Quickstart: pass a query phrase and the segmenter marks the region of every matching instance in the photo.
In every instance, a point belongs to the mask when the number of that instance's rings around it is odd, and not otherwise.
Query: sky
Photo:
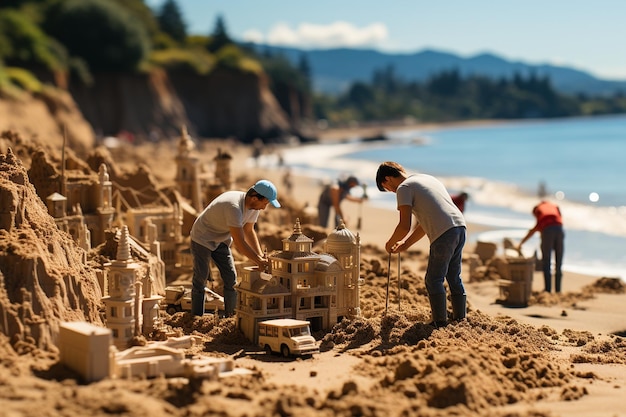
[[[217,16],[223,16],[228,34],[237,41],[248,41],[309,49],[323,49],[339,47],[365,48],[397,53],[413,53],[427,48],[468,57],[483,53],[493,53],[505,59],[530,64],[554,64],[582,70],[602,79],[626,80],[626,0],[620,0],[339,0],[176,0],[187,24],[188,33],[207,35],[213,31]],[[147,5],[157,11],[164,0],[144,0]]]

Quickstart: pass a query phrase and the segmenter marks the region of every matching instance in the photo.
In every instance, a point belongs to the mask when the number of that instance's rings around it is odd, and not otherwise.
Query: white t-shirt
[[[229,246],[232,244],[232,237],[230,233],[230,227],[242,227],[247,223],[256,223],[259,215],[259,210],[245,209],[245,192],[239,191],[227,191],[218,196],[206,207],[193,224],[190,235],[191,239],[213,251],[220,243],[224,243]]]
[[[452,227],[466,226],[465,220],[463,215],[453,202],[451,197],[442,183],[434,177],[426,174],[415,174],[410,176],[398,186],[396,193],[398,208],[404,205],[408,205],[412,207],[412,212],[423,228],[431,243]]]

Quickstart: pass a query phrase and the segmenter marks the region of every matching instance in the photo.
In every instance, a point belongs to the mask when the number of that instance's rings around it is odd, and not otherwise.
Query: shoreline
[[[279,190],[279,201],[281,194],[285,195],[286,191],[283,182],[283,176],[286,169],[291,169],[292,193],[290,197],[300,204],[316,207],[322,183],[329,178],[316,175],[309,175],[294,171],[290,166],[290,161],[286,158],[283,166],[272,160],[275,156],[291,149],[291,145],[269,149],[265,160],[261,160],[258,166],[254,165],[254,161],[249,157],[250,153],[244,154],[245,163],[240,168],[250,175],[256,178],[266,178],[275,183]],[[374,245],[382,248],[397,224],[397,214],[394,210],[369,203],[359,204],[344,200],[342,206],[346,219],[348,228],[355,232],[354,228],[360,218],[361,230],[356,230],[360,235],[362,243]],[[466,216],[467,228],[467,242],[464,250],[466,254],[473,253],[476,242],[482,233],[503,231],[502,227],[472,222]],[[318,144],[306,145],[313,147],[344,143],[351,144],[346,136],[346,132],[362,134],[368,131],[361,128],[351,129],[333,130],[329,140],[328,136]],[[603,276],[616,277],[614,273],[594,272],[592,266],[585,268],[575,268],[570,269],[564,264],[564,283],[568,281],[568,276],[592,278],[596,279]],[[413,130],[419,128],[438,129],[459,126],[496,124],[488,121],[475,123],[413,125],[402,128]],[[417,251],[428,254],[429,243],[427,238],[423,238],[412,247],[409,251]],[[568,284],[564,284],[564,291],[569,291]],[[503,246],[497,241],[499,249]],[[389,130],[399,130],[395,128],[384,129]],[[372,193],[379,193],[375,188]],[[371,133],[374,128],[368,128]],[[247,147],[244,152],[250,152]],[[532,217],[528,221],[532,223]]]
[[[564,213],[569,238],[568,251],[571,255],[565,259],[565,267],[574,272],[612,276],[626,277],[626,258],[612,249],[626,244],[626,219],[621,216],[626,207],[598,206],[547,196],[559,204]],[[347,136],[383,131],[398,131],[400,128],[383,126],[377,130],[373,127],[345,129],[332,132],[332,139],[322,141],[318,144],[305,144],[300,147],[286,146],[276,149],[284,155],[285,167],[290,166],[293,174],[314,177],[318,182],[331,180],[341,175],[349,174],[367,182],[368,190],[372,189],[372,177],[377,165],[375,161],[377,147],[389,148],[394,146],[396,139],[373,142],[363,141]],[[535,221],[530,213],[539,198],[532,190],[523,190],[513,183],[468,176],[448,176],[435,174],[451,193],[467,191],[471,196],[469,209],[466,214],[466,220],[482,230],[510,231],[512,239],[532,226]],[[461,126],[482,126],[496,124],[487,121],[468,123],[416,125],[402,126],[404,130],[446,129]],[[269,152],[260,162],[264,168],[272,170],[280,168]],[[389,211],[393,211],[386,196],[378,196],[374,186],[372,203],[388,206]],[[366,156],[364,160],[353,159],[344,155],[363,151]],[[310,204],[316,205],[316,196],[307,196]],[[401,146],[407,145],[401,138],[397,143]]]

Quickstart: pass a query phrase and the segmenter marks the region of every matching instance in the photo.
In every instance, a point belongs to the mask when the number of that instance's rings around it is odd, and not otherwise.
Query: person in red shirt
[[[469,196],[466,192],[462,192],[460,193],[455,195],[451,195],[453,203],[457,206],[462,213],[464,212],[465,204],[469,197]]]
[[[564,234],[562,218],[560,210],[556,204],[546,201],[541,201],[538,205],[534,207],[532,212],[537,221],[535,226],[529,230],[525,237],[520,242],[517,250],[521,252],[522,245],[536,232],[540,232],[541,236],[542,266],[546,292],[551,292],[552,285],[551,272],[551,255],[553,250],[555,254],[555,292],[560,294],[561,290],[562,273],[561,269],[564,249]]]

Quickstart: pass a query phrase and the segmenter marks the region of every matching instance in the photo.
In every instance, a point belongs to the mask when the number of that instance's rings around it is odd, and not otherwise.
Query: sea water
[[[283,156],[285,161],[296,173],[326,180],[349,174],[355,175],[366,185],[370,203],[395,210],[395,194],[378,192],[374,178],[378,163],[388,160],[399,162],[410,172],[424,172],[438,177],[452,193],[464,191],[471,195],[464,212],[468,222],[488,226],[493,230],[482,235],[470,236],[470,240],[500,240],[506,237],[519,241],[536,222],[530,211],[540,200],[539,192],[542,185],[547,198],[561,206],[566,234],[565,244],[564,269],[597,275],[626,277],[626,186],[622,183],[626,178],[626,116],[616,116],[521,122],[467,127],[453,127],[423,130],[390,131],[386,133],[388,141],[364,142],[355,137],[338,144],[309,145],[288,149]],[[526,254],[539,248],[538,232],[525,246]]]

